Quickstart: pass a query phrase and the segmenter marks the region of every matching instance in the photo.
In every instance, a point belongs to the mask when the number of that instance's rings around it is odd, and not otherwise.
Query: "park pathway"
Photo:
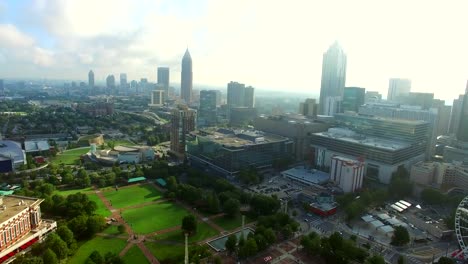
[[[135,244],[137,245],[151,264],[159,264],[159,261],[155,257],[144,244],[145,236],[136,236],[133,230],[129,224],[123,219],[120,213],[122,211],[113,208],[110,202],[96,186],[94,188],[96,194],[106,207],[112,214],[111,217],[116,219],[118,224],[123,224],[129,236],[128,239],[128,243],[125,247],[119,254],[120,257],[124,256],[131,247]]]

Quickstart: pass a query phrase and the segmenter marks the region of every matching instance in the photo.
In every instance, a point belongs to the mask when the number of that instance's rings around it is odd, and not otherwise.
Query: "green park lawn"
[[[107,228],[102,231],[102,233],[108,234],[111,235],[126,235],[126,232],[122,233],[122,234],[118,232],[118,225],[109,225]]]
[[[160,262],[165,260],[169,258],[182,257],[183,260],[184,252],[184,248],[183,244],[167,244],[151,242],[148,242],[144,244],[146,245],[146,246],[151,252]]]
[[[223,217],[219,217],[211,220],[219,226],[226,230],[232,230],[241,227],[242,223],[242,219],[241,215],[239,215],[235,218]],[[254,220],[246,216],[245,217],[245,224],[247,224],[254,221]]]
[[[66,165],[73,165],[77,164],[78,159],[79,161],[80,156],[88,152],[90,149],[89,147],[85,147],[83,148],[79,148],[75,149],[67,150],[59,154],[57,154],[57,156],[52,159],[52,163],[56,164],[58,165],[62,163]]]
[[[90,200],[96,202],[97,206],[97,211],[96,209],[95,213],[101,215],[105,217],[107,217],[111,215],[111,213],[106,207],[104,204],[99,198],[96,194],[89,194],[87,195],[89,199]]]
[[[179,225],[181,225],[182,219],[185,216],[189,214],[185,209],[175,204],[168,202],[164,202],[162,203],[158,203],[139,208],[134,208],[123,211],[122,215],[125,220],[130,224],[133,230],[137,233],[141,234],[145,234]]]
[[[148,263],[149,264],[149,262],[146,257],[137,245],[135,245],[131,247],[123,257],[123,259],[124,263],[129,264],[144,264]]]
[[[94,191],[93,187],[88,187],[84,188],[76,189],[60,190],[56,190],[54,193],[54,194],[58,194],[63,196],[67,196],[73,194],[75,194],[79,192],[84,193],[90,193]]]
[[[201,241],[215,236],[219,234],[217,231],[204,222],[198,222],[197,227],[197,232],[189,237],[189,243],[193,243]],[[184,236],[182,231],[181,230],[177,230],[175,231],[159,235],[156,235],[154,238],[158,240],[163,240],[175,242],[184,243]]]
[[[124,248],[128,241],[122,239],[112,238],[96,237],[91,240],[87,241],[79,247],[76,253],[69,259],[68,264],[83,264],[92,252],[96,250],[103,256],[108,252],[112,252],[117,254]]]
[[[155,201],[161,198],[161,193],[151,185],[147,184],[145,185],[140,185],[124,188],[119,188],[117,191],[114,189],[104,192],[105,197],[111,202],[114,208],[122,208],[130,206],[137,205],[142,203]]]
[[[108,144],[106,143],[113,143],[115,147],[116,146],[120,146],[118,145],[125,146],[134,146],[135,144],[128,140],[124,139],[119,139],[115,140],[109,140],[105,141],[106,145]]]

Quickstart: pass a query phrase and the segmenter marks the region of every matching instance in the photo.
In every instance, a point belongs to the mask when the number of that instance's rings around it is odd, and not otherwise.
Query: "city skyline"
[[[463,11],[467,4],[461,1],[455,1],[442,5],[418,1],[409,3],[398,1],[381,5],[373,2],[361,1],[350,3],[343,1],[333,1],[319,4],[300,1],[294,6],[288,5],[293,15],[280,21],[276,19],[279,14],[283,17],[285,2],[272,3],[261,1],[253,3],[240,1],[219,3],[207,0],[194,3],[155,1],[101,1],[97,3],[90,1],[23,1],[5,1],[0,4],[0,62],[10,66],[0,68],[0,78],[36,78],[84,80],[85,73],[92,69],[96,77],[96,82],[104,82],[106,75],[127,72],[129,81],[145,78],[155,82],[154,69],[160,66],[171,67],[171,83],[179,83],[181,69],[180,60],[186,47],[190,48],[192,56],[197,62],[195,85],[223,86],[231,80],[244,80],[261,90],[289,90],[304,93],[318,94],[320,89],[321,55],[333,41],[338,40],[348,56],[347,79],[346,86],[364,87],[368,91],[378,91],[386,97],[389,78],[407,78],[412,80],[412,92],[434,92],[436,98],[444,99],[449,103],[463,92],[467,76],[463,67],[464,61],[468,61],[468,39],[463,36]],[[111,4],[113,8],[113,15],[101,16]],[[327,22],[327,27],[323,27],[323,23],[330,14],[334,14],[334,21]],[[103,17],[98,21],[89,21],[88,16]],[[436,20],[440,13],[448,13],[444,19]],[[239,43],[231,39],[246,39]],[[284,67],[289,67],[290,71],[284,73]],[[169,23],[171,27],[158,27]]]

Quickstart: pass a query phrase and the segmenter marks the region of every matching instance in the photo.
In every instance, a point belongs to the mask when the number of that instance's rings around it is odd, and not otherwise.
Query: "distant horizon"
[[[468,3],[463,1],[452,1],[448,3],[397,0],[383,3],[363,0],[350,1],[338,0],[323,2],[300,0],[293,4],[285,1],[228,1],[202,0],[193,2],[177,1],[123,0],[118,1],[104,0],[37,1],[33,0],[18,1],[8,0],[0,2],[0,63],[8,67],[0,67],[0,78],[21,78],[25,76],[41,79],[85,80],[89,69],[93,70],[98,81],[111,74],[127,73],[129,80],[145,77],[150,81],[155,81],[157,67],[169,67],[171,83],[179,82],[182,56],[188,47],[193,59],[193,82],[222,87],[231,80],[274,91],[290,89],[306,94],[320,93],[322,55],[334,41],[338,41],[347,55],[346,87],[356,86],[379,92],[386,98],[389,78],[407,78],[412,80],[412,92],[433,92],[436,98],[452,101],[464,92],[468,75],[465,68],[468,57],[468,39],[465,35],[464,18]]]

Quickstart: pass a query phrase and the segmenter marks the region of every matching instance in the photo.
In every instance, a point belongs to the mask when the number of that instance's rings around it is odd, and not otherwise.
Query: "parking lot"
[[[297,194],[301,192],[304,187],[297,184],[278,175],[274,175],[276,176],[272,177],[260,184],[249,187],[247,190],[253,193],[257,193],[269,195],[276,195],[280,199],[284,199],[288,200]]]

